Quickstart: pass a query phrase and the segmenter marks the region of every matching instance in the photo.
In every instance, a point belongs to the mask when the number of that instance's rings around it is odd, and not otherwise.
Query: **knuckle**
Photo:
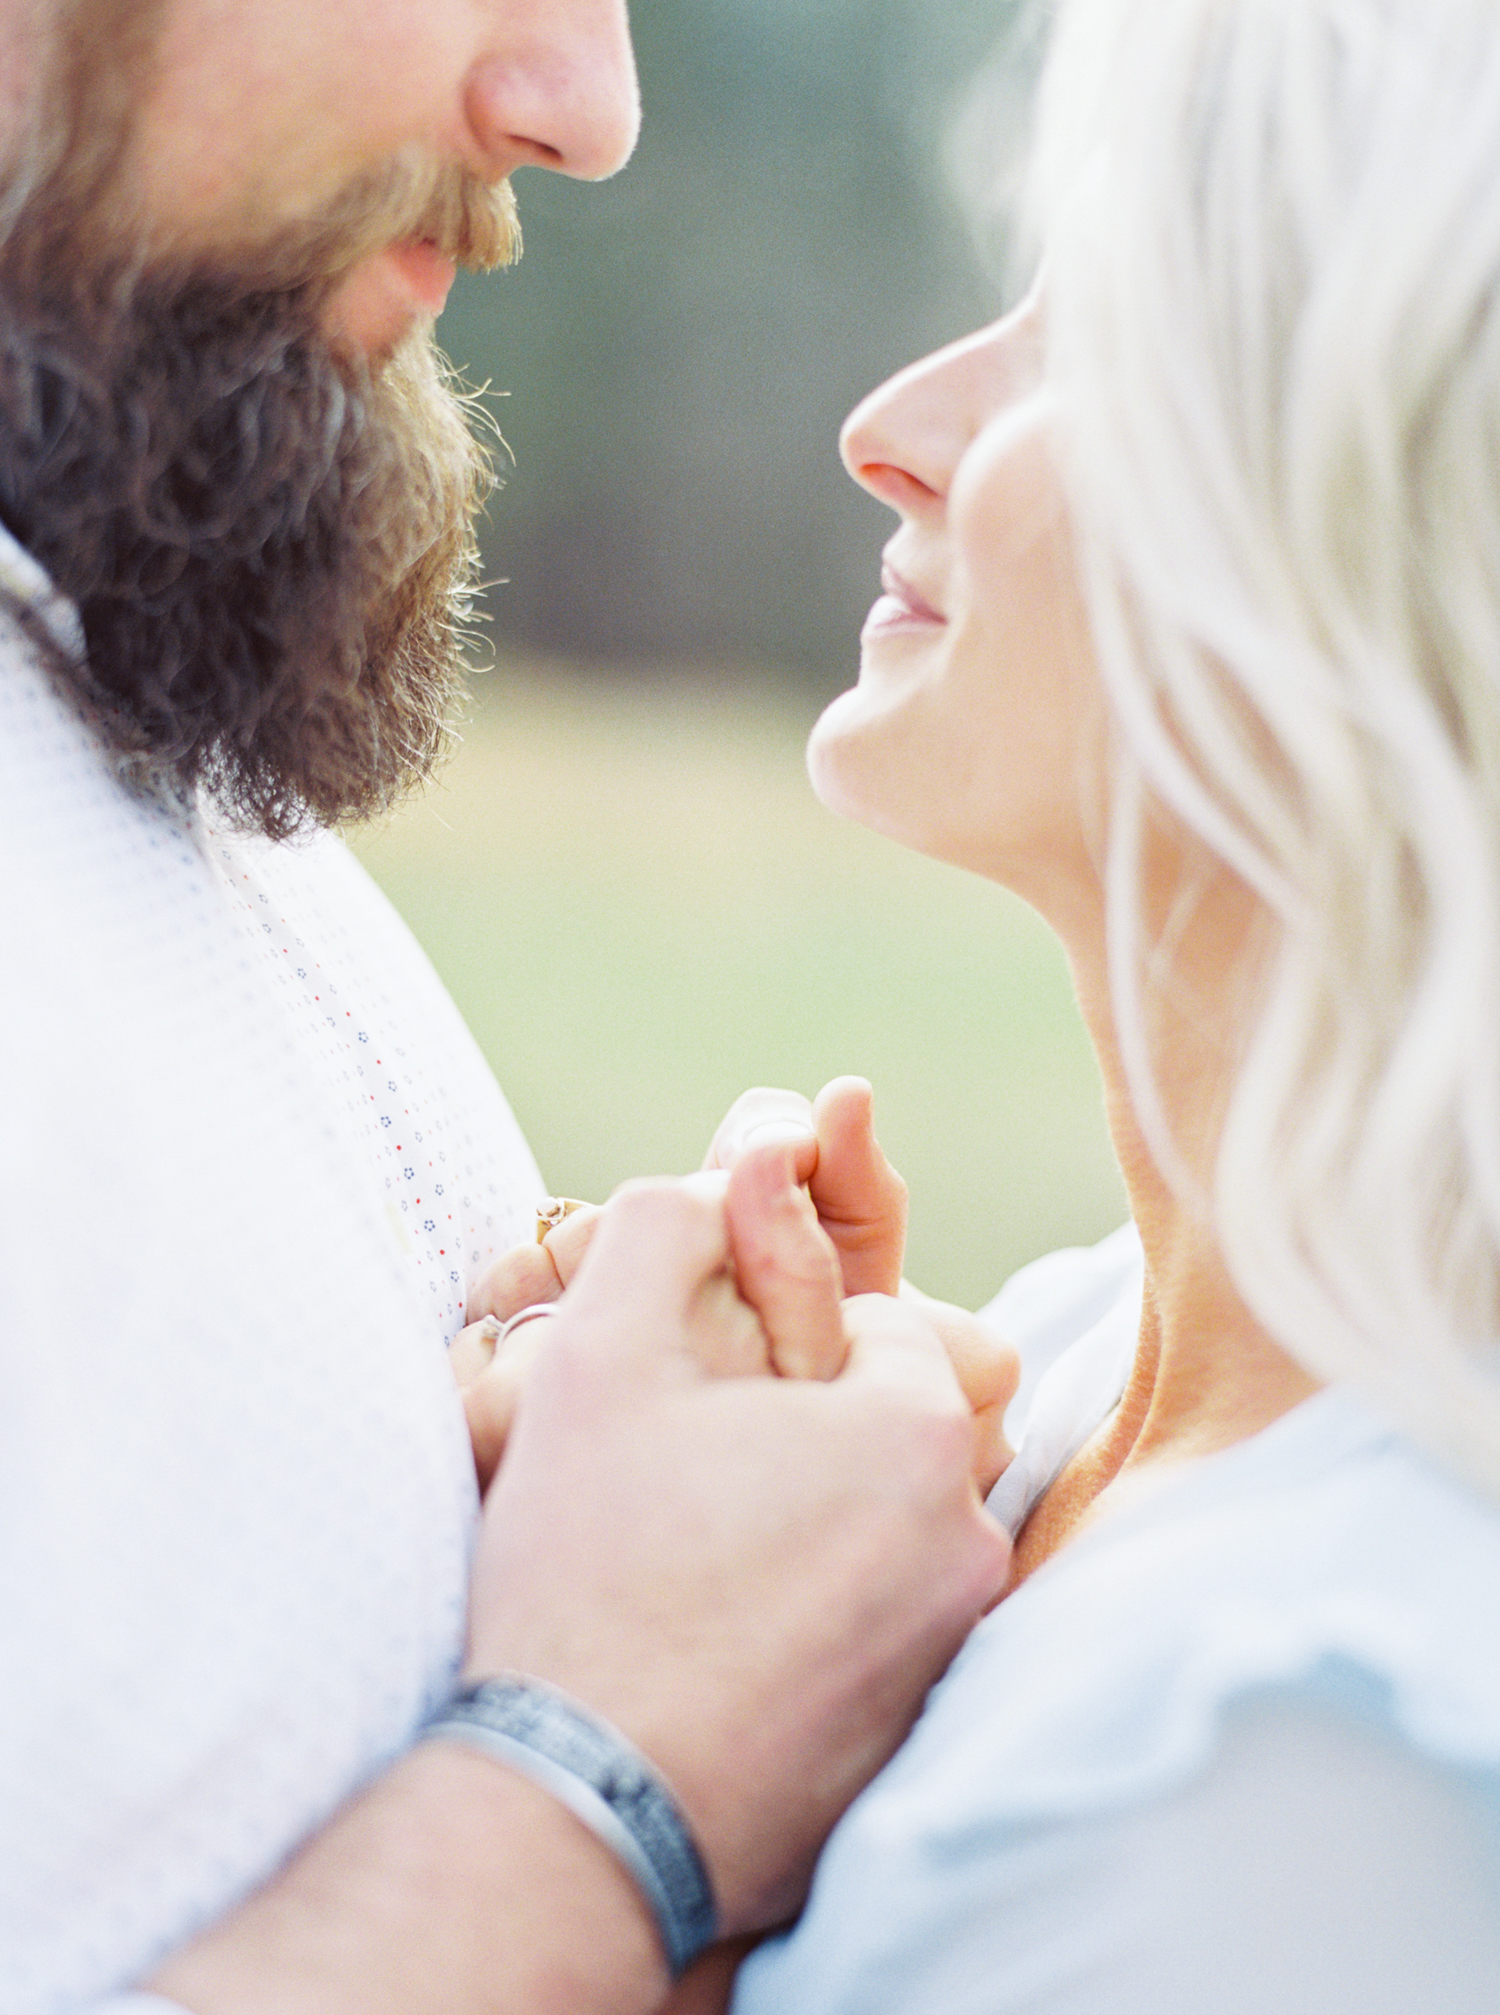
[[[511,1372],[517,1390],[524,1381],[528,1394],[549,1407],[560,1405],[569,1416],[588,1410],[602,1395],[601,1365],[608,1362],[607,1338],[601,1327],[575,1310],[551,1323],[547,1346],[524,1366]]]
[[[673,1178],[634,1178],[617,1189],[607,1208],[607,1214],[637,1231],[652,1228],[670,1232],[675,1229],[694,1229],[714,1219],[715,1208],[708,1199]]]
[[[995,1521],[982,1513],[975,1523],[974,1535],[969,1549],[970,1563],[965,1589],[967,1605],[985,1609],[1002,1593],[1010,1577],[1013,1554],[1012,1542]]]
[[[841,1271],[837,1258],[813,1246],[794,1256],[786,1268],[789,1283],[802,1297],[824,1303],[836,1310],[840,1306],[842,1291]]]
[[[558,1291],[553,1267],[542,1248],[534,1244],[515,1248],[503,1255],[492,1265],[471,1294],[466,1312],[471,1323],[493,1314],[504,1317],[530,1302],[545,1299]]]
[[[754,1279],[765,1276],[767,1284],[826,1295],[836,1301],[841,1298],[841,1269],[836,1249],[817,1226],[798,1221],[756,1228],[736,1236],[735,1255],[738,1270]]]
[[[565,1269],[575,1263],[594,1235],[602,1214],[600,1205],[586,1204],[575,1209],[557,1225],[551,1228],[536,1249],[561,1277],[566,1277]]]
[[[1004,1533],[984,1513],[971,1513],[963,1528],[950,1534],[945,1549],[928,1548],[935,1570],[931,1584],[935,1618],[954,1638],[961,1639],[1002,1594],[1011,1573],[1012,1548]]]
[[[906,1395],[893,1426],[901,1447],[900,1461],[918,1496],[935,1501],[949,1496],[955,1489],[967,1490],[974,1460],[974,1418],[960,1396],[942,1391],[925,1391]]]
[[[518,1396],[516,1380],[507,1371],[492,1368],[465,1393],[464,1403],[471,1430],[490,1436],[504,1436],[512,1421]]]

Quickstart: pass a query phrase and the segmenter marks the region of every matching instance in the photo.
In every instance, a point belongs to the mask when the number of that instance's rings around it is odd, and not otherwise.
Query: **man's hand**
[[[841,1301],[838,1259],[797,1186],[792,1152],[752,1149],[728,1175],[627,1187],[603,1213],[557,1317],[525,1383],[507,1456],[486,1501],[471,1588],[468,1677],[518,1671],[559,1685],[632,1736],[672,1785],[705,1854],[726,1935],[762,1930],[795,1912],[828,1829],[903,1738],[931,1685],[1007,1579],[1010,1543],[984,1514],[971,1477],[975,1427],[941,1343],[921,1311],[883,1295]],[[646,2015],[666,2000],[666,1967],[647,1910],[620,1862],[556,1800],[491,1760],[445,1744],[421,1744],[302,1848],[261,1893],[164,1965],[151,1985],[198,2015]],[[817,1379],[771,1377],[772,1361],[794,1335],[829,1357]],[[733,1957],[706,1960],[683,2007],[715,2006]],[[736,1283],[763,1295],[752,1309]]]
[[[863,1231],[839,1211],[850,1201],[863,1208],[858,1159],[861,1150],[859,1100],[840,1100],[833,1085],[825,1095],[824,1118],[830,1129],[829,1180],[821,1198],[817,1192],[818,1140],[798,1118],[737,1142],[733,1155],[706,1163],[707,1175],[735,1170],[736,1194],[757,1187],[758,1207],[730,1210],[733,1264],[753,1305],[769,1315],[776,1334],[770,1346],[770,1367],[785,1377],[831,1377],[844,1360],[843,1332],[821,1293],[799,1291],[798,1270],[811,1269],[813,1287],[820,1290],[831,1259],[846,1294],[882,1291],[890,1264],[861,1264],[855,1246]],[[469,1324],[450,1348],[450,1362],[462,1392],[481,1490],[487,1489],[501,1458],[529,1369],[548,1342],[546,1325],[527,1324],[500,1343],[504,1321],[527,1306],[558,1300],[578,1272],[601,1217],[600,1207],[585,1207],[564,1218],[540,1242],[514,1248],[495,1263],[469,1298]],[[904,1187],[876,1148],[879,1167],[866,1156],[873,1191],[891,1203],[899,1190],[904,1228]],[[783,1181],[774,1149],[784,1141],[792,1146],[791,1181]],[[754,1099],[795,1100],[793,1094],[748,1094],[735,1111]],[[868,1133],[869,1090],[866,1085],[863,1124]],[[812,1203],[799,1189],[814,1179]],[[893,1278],[900,1280],[899,1248]],[[825,1236],[809,1235],[821,1223]]]
[[[723,1284],[739,1325],[750,1324],[756,1341],[744,1343],[739,1370],[767,1370],[786,1376],[833,1377],[843,1366],[847,1347],[838,1308],[840,1274],[837,1256],[784,1153],[774,1147],[746,1155],[733,1173],[711,1171],[685,1179],[689,1188],[726,1209],[731,1262]],[[577,1273],[604,1212],[585,1206],[549,1232],[544,1243],[515,1248],[497,1262],[470,1301],[471,1322],[450,1348],[450,1361],[463,1397],[481,1490],[487,1490],[501,1459],[530,1369],[551,1341],[547,1323],[527,1323],[502,1340],[503,1322],[523,1308],[557,1301]]]
[[[900,1741],[930,1684],[1005,1579],[1008,1546],[983,1512],[972,1479],[974,1423],[936,1332],[920,1309],[881,1295],[841,1300],[838,1261],[797,1187],[791,1149],[753,1149],[725,1179],[628,1186],[600,1216],[575,1279],[527,1379],[507,1454],[487,1502],[471,1611],[470,1676],[519,1669],[559,1684],[621,1725],[664,1770],[701,1835],[729,1931],[774,1924],[799,1904],[819,1845],[842,1808]],[[799,1380],[763,1376],[792,1335],[819,1356],[822,1376]]]

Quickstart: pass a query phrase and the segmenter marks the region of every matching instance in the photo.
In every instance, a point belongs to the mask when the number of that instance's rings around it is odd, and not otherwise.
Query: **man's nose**
[[[512,0],[498,11],[502,17],[495,45],[477,60],[466,83],[465,111],[471,131],[485,157],[503,175],[520,166],[537,165],[588,181],[611,175],[624,165],[634,148],[640,125],[639,92],[624,0]]]

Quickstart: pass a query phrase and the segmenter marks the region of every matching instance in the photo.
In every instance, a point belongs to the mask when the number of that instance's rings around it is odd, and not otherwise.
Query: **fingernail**
[[[742,1153],[753,1147],[758,1148],[780,1143],[795,1147],[816,1139],[815,1131],[804,1123],[789,1118],[766,1119],[749,1128],[738,1140],[738,1149]]]

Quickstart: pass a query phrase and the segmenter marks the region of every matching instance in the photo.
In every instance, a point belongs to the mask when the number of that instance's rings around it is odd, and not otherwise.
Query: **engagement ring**
[[[544,1243],[549,1233],[555,1229],[570,1215],[576,1211],[588,1207],[582,1200],[558,1197],[544,1199],[536,1211],[536,1243]]]

